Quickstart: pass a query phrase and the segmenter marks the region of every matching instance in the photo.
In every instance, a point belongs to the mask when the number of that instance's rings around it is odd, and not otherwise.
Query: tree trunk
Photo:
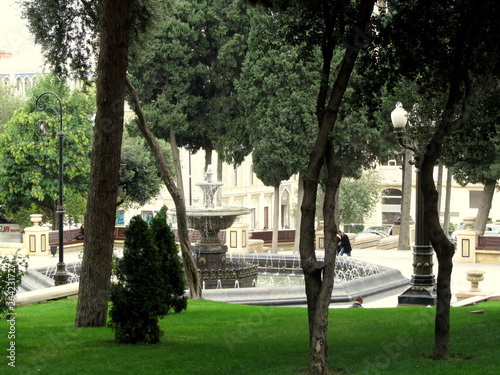
[[[481,236],[483,234],[487,223],[489,214],[496,185],[496,180],[488,180],[484,186],[482,198],[478,211],[474,227],[475,230],[480,232]]]
[[[330,91],[325,84],[329,78],[334,45],[329,33],[333,28],[332,19],[325,17],[327,31],[325,33],[326,38],[323,47],[323,83],[318,94],[317,107],[317,114],[319,127],[316,140],[311,152],[307,168],[303,178],[304,188],[303,202],[301,207],[302,215],[300,230],[300,251],[301,261],[304,273],[308,310],[308,315],[310,339],[310,370],[316,374],[328,374],[327,332],[328,310],[330,301],[335,267],[336,245],[334,238],[337,227],[333,216],[335,209],[335,196],[340,180],[340,172],[335,167],[333,150],[330,154],[331,145],[328,135],[332,130],[337,118],[338,111],[356,61],[360,48],[356,35],[352,35],[350,42],[346,48],[343,60],[334,83]],[[315,248],[315,224],[316,198],[320,172],[327,156],[328,174],[327,189],[325,199],[324,223],[325,237],[325,262],[317,262]],[[366,30],[365,26],[369,23],[374,4],[374,0],[362,0],[358,6],[359,10],[356,25],[358,30]]]
[[[217,154],[217,176],[216,181],[221,183],[222,179],[223,175],[222,176],[223,170],[223,161],[219,154],[218,156]],[[216,193],[216,206],[221,208],[222,204],[222,190],[223,189],[219,188]]]
[[[213,149],[211,148],[206,148],[205,151],[205,171],[206,171],[208,166],[211,165],[212,165],[212,159]]]
[[[451,196],[452,174],[450,170],[451,169],[447,169],[446,195],[445,204],[443,227],[445,233],[449,238],[450,232],[449,226],[450,222],[450,210]]]
[[[317,215],[316,230],[324,230],[324,213],[322,207],[323,209],[324,203],[324,193],[323,188],[322,190],[320,186],[318,193],[318,203],[319,211]]]
[[[294,246],[294,253],[299,253],[300,230],[300,225],[302,216],[300,208],[302,204],[303,198],[303,190],[304,192],[302,177],[302,171],[300,174],[299,172],[298,191],[297,206],[299,209],[297,210],[296,219],[295,229]]]
[[[437,206],[438,200],[438,193],[434,183],[433,174],[435,162],[441,151],[442,144],[438,144],[434,143],[434,152],[424,155],[421,170],[422,191],[424,198],[424,209],[425,225],[438,260],[437,291],[437,297],[435,323],[435,345],[433,359],[447,359],[448,353],[450,326],[451,277],[453,265],[452,260],[454,253],[454,247],[448,239],[448,237],[443,231],[439,221],[439,215]]]
[[[402,197],[400,221],[400,230],[398,242],[398,250],[410,250],[410,221],[411,201],[412,179],[412,166],[410,163],[410,159],[412,155],[412,150],[405,149],[404,153],[403,162],[403,180]]]
[[[272,253],[276,254],[278,251],[278,242],[279,224],[279,220],[280,198],[280,185],[278,185],[274,187],[273,202],[274,206],[273,211],[273,221],[272,228],[273,232],[272,237]]]
[[[170,146],[172,155],[172,158],[175,170],[176,176],[176,186],[179,194],[182,196],[183,200],[185,200],[182,173],[179,150],[177,146],[175,132],[173,128],[170,128],[169,135]]]
[[[103,0],[101,7],[101,20],[100,49],[98,62],[97,93],[96,101],[97,107],[90,179],[85,224],[86,230],[77,311],[75,324],[79,327],[105,326],[108,306],[108,288],[110,280],[116,215],[116,205],[119,176],[123,127],[125,84],[128,57],[129,37],[130,0]]]
[[[137,116],[137,123],[140,130],[147,142],[153,154],[163,180],[175,204],[178,228],[178,233],[182,257],[190,291],[190,295],[192,299],[196,299],[201,298],[201,286],[200,279],[196,265],[193,258],[190,244],[187,223],[186,207],[184,197],[175,184],[174,179],[170,172],[168,165],[161,151],[159,144],[147,125],[136,91],[129,79],[126,79],[127,87],[134,102],[134,110]]]
[[[443,170],[443,165],[442,163],[438,161],[438,168],[437,185],[438,199],[437,206],[439,218],[441,215],[442,188]]]

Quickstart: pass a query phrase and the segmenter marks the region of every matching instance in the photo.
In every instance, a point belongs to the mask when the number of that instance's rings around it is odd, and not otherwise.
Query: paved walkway
[[[470,287],[470,282],[466,280],[466,272],[472,270],[480,270],[485,272],[483,281],[479,283],[479,288],[484,292],[490,291],[496,294],[500,294],[500,264],[480,263],[462,263],[455,261],[452,274],[451,286],[452,298],[451,303],[456,301],[456,293],[467,291]],[[366,249],[354,249],[352,253],[352,257],[368,262],[400,270],[404,277],[410,279],[413,272],[413,268],[412,264],[413,256],[412,251],[388,250]],[[366,307],[397,307],[397,296],[401,293],[397,292],[374,300],[368,298],[363,305]],[[437,260],[434,256],[434,266],[433,271],[437,277],[438,265]]]
[[[479,287],[483,292],[490,291],[496,294],[500,294],[500,264],[478,263],[463,263],[455,262],[452,277],[451,290],[452,288],[452,303],[456,301],[456,293],[467,291],[470,287],[470,282],[466,280],[466,271],[473,270],[481,270],[485,272],[484,277],[484,281],[480,282]],[[412,260],[413,258],[412,251],[387,250],[369,249],[354,249],[352,253],[353,258],[375,264],[400,270],[403,276],[410,279],[413,272]],[[397,307],[397,297],[407,288],[403,288],[365,298],[364,307]],[[46,256],[37,257],[31,256],[29,264],[29,268],[40,268],[55,265],[58,261],[58,257]],[[80,260],[81,255],[81,251],[67,251],[64,255],[65,262],[70,270],[72,263]],[[337,304],[333,307],[348,307],[351,304]],[[435,258],[434,272],[437,273],[437,261]]]

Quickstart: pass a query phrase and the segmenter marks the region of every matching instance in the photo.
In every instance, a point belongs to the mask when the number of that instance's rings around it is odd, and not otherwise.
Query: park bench
[[[84,240],[77,240],[76,238],[80,233],[80,228],[75,228],[73,229],[65,229],[63,232],[63,245],[65,249],[83,249]],[[114,236],[115,246],[123,246],[125,238],[125,231],[126,227],[115,227],[114,232]],[[49,246],[59,246],[59,231],[50,231],[49,234]]]
[[[66,248],[70,248],[74,249],[83,248],[83,240],[77,240],[76,238],[80,233],[80,228],[76,228],[74,229],[67,229],[63,231],[63,246]],[[59,246],[59,231],[50,231],[49,234],[49,246]]]
[[[500,263],[500,236],[478,236],[478,243],[474,251],[475,263]]]

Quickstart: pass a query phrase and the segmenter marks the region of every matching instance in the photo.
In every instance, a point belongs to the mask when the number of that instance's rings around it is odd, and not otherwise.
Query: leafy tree
[[[166,186],[173,200],[176,207],[176,211],[180,246],[190,290],[190,297],[194,299],[201,297],[201,285],[197,267],[194,263],[190,243],[187,222],[186,206],[182,186],[182,179],[178,178],[176,182],[161,146],[159,142],[152,133],[149,127],[138,96],[133,84],[127,79],[127,88],[134,104],[134,110],[137,116],[137,124],[140,131],[144,137],[154,157],[162,179]],[[177,147],[175,141],[175,136],[171,136],[171,144],[172,154],[176,155],[177,151]],[[177,155],[174,159],[177,173],[180,174],[180,161]]]
[[[292,175],[303,170],[315,135],[314,100],[312,94],[318,75],[313,62],[300,60],[299,55],[300,49],[287,43],[283,38],[279,38],[280,18],[281,14],[273,14],[269,12],[254,12],[251,33],[249,39],[250,49],[243,66],[243,71],[238,87],[239,96],[245,107],[246,128],[251,140],[252,147],[253,169],[257,176],[265,185],[274,187],[274,208],[272,252],[277,252],[278,222],[280,199],[279,188],[281,181],[289,179]]]
[[[185,216],[185,202],[180,171],[177,144],[195,151],[201,148],[206,150],[206,164],[211,164],[211,150],[216,149],[220,156],[239,163],[249,151],[246,146],[245,132],[238,128],[238,110],[232,79],[238,75],[246,46],[244,37],[247,26],[244,7],[240,3],[226,0],[211,0],[194,2],[179,2],[174,5],[168,22],[158,25],[149,43],[141,45],[129,70],[131,75],[129,89],[141,132],[146,139],[152,151],[164,182],[175,203],[179,229],[179,238],[192,298],[197,298],[201,293],[201,284],[192,258]],[[176,166],[176,179],[172,174],[160,149],[157,139],[165,139],[171,143],[173,161]],[[229,146],[228,139],[234,139],[233,143]]]
[[[159,328],[158,319],[165,316],[172,307],[178,313],[187,307],[184,295],[184,285],[181,264],[177,256],[175,239],[173,234],[166,224],[166,217],[159,214],[152,222],[151,227],[138,216],[132,218],[128,227],[125,232],[126,237],[123,258],[118,261],[116,269],[117,283],[111,285],[110,292],[110,298],[112,305],[110,312],[110,325],[115,332],[115,340],[121,343],[158,343],[163,332]]]
[[[40,210],[44,215],[46,221],[52,221],[56,226],[57,220],[56,207],[59,196],[59,137],[55,136],[59,126],[58,119],[51,113],[44,113],[35,109],[36,98],[43,92],[50,90],[58,94],[62,101],[64,141],[63,151],[64,161],[64,199],[69,203],[66,208],[69,215],[78,219],[83,216],[84,208],[82,204],[86,197],[88,186],[88,177],[90,170],[90,152],[92,141],[92,126],[88,119],[94,111],[93,96],[79,91],[70,92],[69,88],[53,77],[49,77],[41,80],[40,84],[34,88],[31,98],[24,107],[16,112],[0,135],[0,199],[6,211],[12,215],[27,209]],[[38,120],[44,116],[51,131],[48,137],[40,137],[35,134]]]
[[[379,199],[380,193],[380,176],[378,172],[374,170],[369,170],[362,174],[359,179],[349,178],[343,178],[340,186],[339,201],[340,223],[364,223],[366,218],[370,216],[374,209]]]
[[[418,161],[417,166],[420,170],[422,191],[424,204],[425,227],[438,259],[437,296],[434,359],[448,359],[450,324],[449,318],[451,294],[450,283],[453,262],[454,248],[450,243],[439,222],[438,197],[433,176],[434,167],[444,148],[446,141],[459,129],[467,125],[471,112],[471,101],[473,93],[481,91],[485,77],[498,77],[499,47],[498,43],[499,27],[496,16],[500,10],[498,2],[492,1],[477,2],[468,0],[452,1],[388,1],[388,12],[381,13],[378,33],[374,34],[372,60],[380,75],[367,72],[372,81],[378,79],[392,86],[403,77],[416,84],[417,92],[425,101],[412,109],[409,121],[426,123],[433,126],[421,128],[430,130],[416,140]]]
[[[452,172],[456,180],[462,185],[469,183],[480,183],[484,185],[483,199],[478,212],[475,224],[475,230],[484,231],[488,218],[495,189],[500,179],[500,126],[500,118],[496,107],[499,100],[500,93],[498,89],[498,80],[489,78],[483,84],[483,90],[474,94],[471,100],[471,114],[468,121],[463,128],[457,131],[450,140],[448,147],[444,151],[441,159]]]
[[[24,0],[21,4],[36,43],[41,45],[47,61],[54,71],[62,74],[68,71],[67,67],[85,79],[93,66],[92,56],[97,56],[97,111],[95,119],[93,151],[87,207],[85,250],[83,260],[76,320],[76,326],[105,326],[108,304],[107,293],[111,273],[113,242],[123,126],[125,83],[131,40],[132,35],[137,43],[156,15],[164,14],[163,2],[155,0],[103,0],[96,2],[69,0],[62,5],[59,0],[42,0],[30,1]]]
[[[20,97],[14,95],[13,88],[0,83],[0,101],[2,104],[0,111],[0,132],[2,132],[4,126],[11,118],[15,110],[19,109],[23,106],[24,102]]]
[[[309,46],[321,46],[321,74],[317,93],[316,110],[318,129],[303,178],[304,188],[304,195],[301,208],[302,214],[300,230],[300,251],[306,286],[310,340],[310,367],[312,372],[324,374],[328,372],[327,318],[329,301],[333,287],[336,250],[336,242],[335,238],[337,227],[334,216],[337,192],[342,176],[342,170],[329,135],[337,122],[339,110],[360,50],[366,43],[362,40],[371,34],[371,16],[374,4],[374,0],[362,0],[358,2],[334,1],[320,1],[280,0],[274,1],[259,0],[253,1],[269,6],[273,5],[294,15],[294,22],[289,23],[287,33],[290,41],[303,41]],[[325,259],[321,262],[316,259],[314,242],[315,238],[315,212],[317,191],[322,167],[326,166],[324,214],[325,232]],[[337,66],[332,68],[334,53],[338,47],[342,55]]]
[[[249,25],[246,9],[242,2],[229,0],[180,1],[174,5],[169,20],[160,25],[145,48],[140,45],[140,51],[130,65],[131,81],[141,99],[142,105],[154,134],[159,138],[169,140],[173,128],[177,144],[194,152],[204,148],[207,156],[206,164],[211,164],[211,153],[214,149],[229,162],[240,163],[250,150],[244,129],[240,124],[241,111],[237,101],[234,85],[235,79],[239,76],[246,49],[246,41]]]
[[[125,134],[122,147],[121,160],[120,177],[117,206],[129,206],[133,204],[144,205],[152,198],[156,196],[160,193],[161,185],[161,180],[155,162],[142,137],[132,137]]]

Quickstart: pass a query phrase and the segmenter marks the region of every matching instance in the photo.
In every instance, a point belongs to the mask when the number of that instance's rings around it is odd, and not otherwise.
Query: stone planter
[[[482,291],[478,288],[480,282],[484,280],[484,271],[476,270],[466,271],[467,276],[467,280],[471,283],[471,288],[468,290],[471,292],[477,293]]]

